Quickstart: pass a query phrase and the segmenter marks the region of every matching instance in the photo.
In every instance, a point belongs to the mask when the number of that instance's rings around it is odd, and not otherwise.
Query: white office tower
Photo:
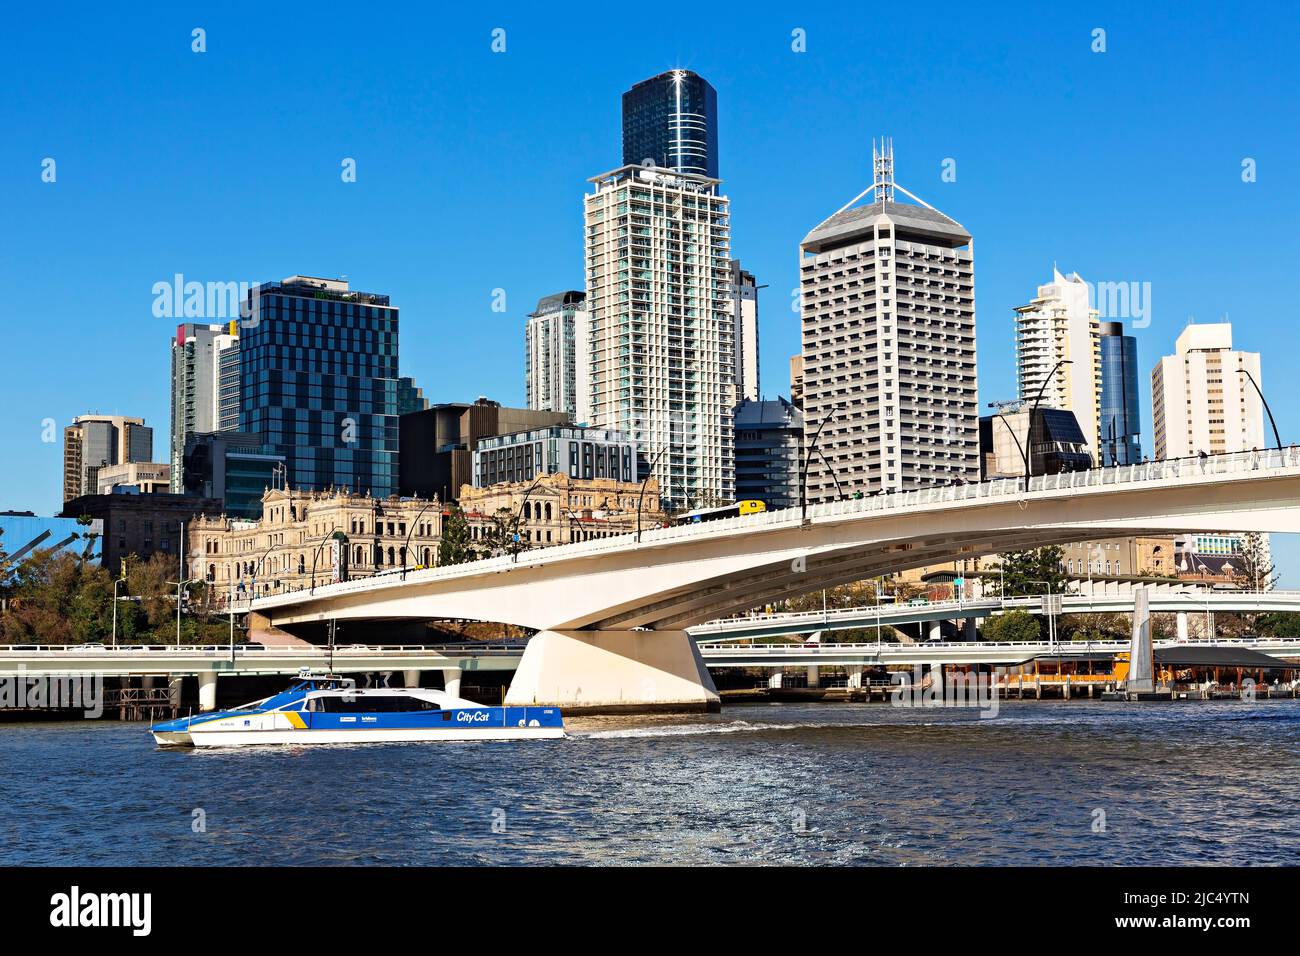
[[[804,413],[806,442],[821,428],[807,478],[808,501],[826,501],[860,492],[888,491],[979,479],[979,427],[977,403],[972,238],[964,228],[893,182],[892,143],[884,142],[878,151],[873,143],[874,179],[872,186],[810,232],[801,243],[801,299]],[[894,202],[896,188],[919,205]],[[854,206],[870,192],[874,202]]]
[[[1162,357],[1152,372],[1152,405],[1156,459],[1170,459],[1246,451],[1266,448],[1263,404],[1246,372],[1263,388],[1260,354],[1232,350],[1232,332],[1230,323],[1189,324],[1176,341],[1174,356]]]
[[[1030,303],[1016,308],[1016,349],[1019,398],[1032,404],[1041,393],[1041,405],[1074,412],[1095,461],[1100,451],[1101,387],[1100,331],[1099,313],[1090,306],[1089,285],[1076,273],[1064,277],[1054,265],[1052,282],[1038,287],[1037,295]]]
[[[571,416],[576,414],[580,372],[585,378],[586,370],[577,362],[577,343],[586,337],[587,317],[584,292],[566,291],[541,298],[535,312],[530,314],[525,332],[526,398],[528,409],[564,412]]]
[[[578,400],[577,420],[632,435],[659,483],[666,507],[700,507],[734,499],[734,455],[732,411],[736,403],[735,336],[729,249],[729,200],[714,193],[718,179],[631,164],[590,179],[595,189],[585,197],[587,310],[590,324],[585,350],[591,376]]]
[[[760,397],[759,366],[759,345],[757,285],[754,275],[742,269],[740,259],[732,259],[731,264],[731,281],[730,290],[736,339],[736,385],[738,401],[758,401]]]
[[[238,322],[218,324],[181,323],[171,342],[171,373],[172,395],[170,449],[171,463],[170,487],[175,494],[184,492],[182,463],[187,440],[193,433],[210,432],[223,427],[221,414],[222,366],[223,355],[238,344]]]

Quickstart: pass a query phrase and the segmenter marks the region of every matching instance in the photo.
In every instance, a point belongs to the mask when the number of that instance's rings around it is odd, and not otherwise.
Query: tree
[[[1037,595],[1048,593],[1049,587],[1052,594],[1061,594],[1065,592],[1069,580],[1063,566],[1063,548],[1052,546],[1031,550],[1010,552],[999,555],[999,566],[987,580],[987,589],[992,595],[1011,596]]]
[[[1252,532],[1245,535],[1242,542],[1242,548],[1233,563],[1240,565],[1234,578],[1234,582],[1239,588],[1251,590],[1272,590],[1279,578],[1262,534]]]
[[[516,554],[526,548],[519,530],[519,521],[514,511],[506,507],[501,507],[490,518],[490,525],[484,527],[480,539],[485,557],[492,557]]]
[[[1300,613],[1286,612],[1277,612],[1260,615],[1256,622],[1256,627],[1259,634],[1263,636],[1276,637],[1300,637]]]
[[[475,560],[478,556],[472,546],[469,526],[463,510],[453,504],[443,525],[439,544],[438,565],[455,565]]]
[[[1028,612],[1021,610],[1014,610],[1003,614],[991,616],[982,627],[984,640],[998,642],[1033,642],[1041,639],[1041,626],[1039,620]]]
[[[1100,614],[1078,615],[1069,614],[1063,615],[1057,621],[1058,635],[1062,641],[1105,641],[1124,640],[1131,637],[1131,616],[1115,613]]]

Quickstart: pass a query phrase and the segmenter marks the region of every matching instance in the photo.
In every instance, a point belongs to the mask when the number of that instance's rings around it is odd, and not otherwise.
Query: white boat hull
[[[154,733],[155,740],[160,746],[181,747],[224,747],[258,745],[292,745],[382,743],[388,742],[489,741],[528,739],[557,739],[566,736],[563,728],[503,727],[481,728],[451,728],[444,729],[359,728],[354,730],[260,730],[196,731],[192,733]]]

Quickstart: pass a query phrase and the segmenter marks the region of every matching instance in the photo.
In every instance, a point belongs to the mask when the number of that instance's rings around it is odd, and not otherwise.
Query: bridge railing
[[[1191,458],[1174,459],[1031,477],[1029,493],[1161,482],[1177,477],[1198,478],[1266,472],[1282,469],[1300,469],[1300,448],[1292,447]],[[957,484],[886,493],[811,505],[806,509],[809,520],[888,511],[900,511],[940,504],[1024,497],[1024,477],[1009,477],[973,483]],[[403,578],[395,574],[327,585],[308,591],[334,595],[399,586],[405,581],[427,581],[447,577],[509,569],[521,563],[527,564],[625,549],[635,541],[635,534],[628,534],[523,551],[520,556],[502,556],[458,565],[410,571]],[[644,530],[640,537],[643,544],[657,544],[695,537],[709,537],[729,531],[801,525],[803,513],[798,507],[706,522]],[[270,607],[287,597],[301,597],[302,591],[256,599]]]
[[[35,653],[71,656],[117,656],[143,654],[201,654],[230,656],[232,645],[105,645],[83,644],[30,645],[0,645],[0,655],[27,655]],[[334,647],[333,654],[339,658],[394,653],[427,654],[432,652],[453,654],[496,655],[520,653],[523,646],[515,644],[486,644],[389,645],[342,645]],[[330,652],[327,646],[268,646],[257,644],[234,644],[233,651],[241,655],[317,658],[328,656]]]

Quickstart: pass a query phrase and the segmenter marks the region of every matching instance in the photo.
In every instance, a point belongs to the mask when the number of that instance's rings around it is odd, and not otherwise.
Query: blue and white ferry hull
[[[155,725],[151,729],[157,744],[168,747],[230,747],[254,745],[288,745],[539,739],[565,737],[561,712],[554,707],[486,707],[435,690],[358,690],[341,682],[323,687],[320,680],[308,680],[279,695],[239,709],[178,719]]]

